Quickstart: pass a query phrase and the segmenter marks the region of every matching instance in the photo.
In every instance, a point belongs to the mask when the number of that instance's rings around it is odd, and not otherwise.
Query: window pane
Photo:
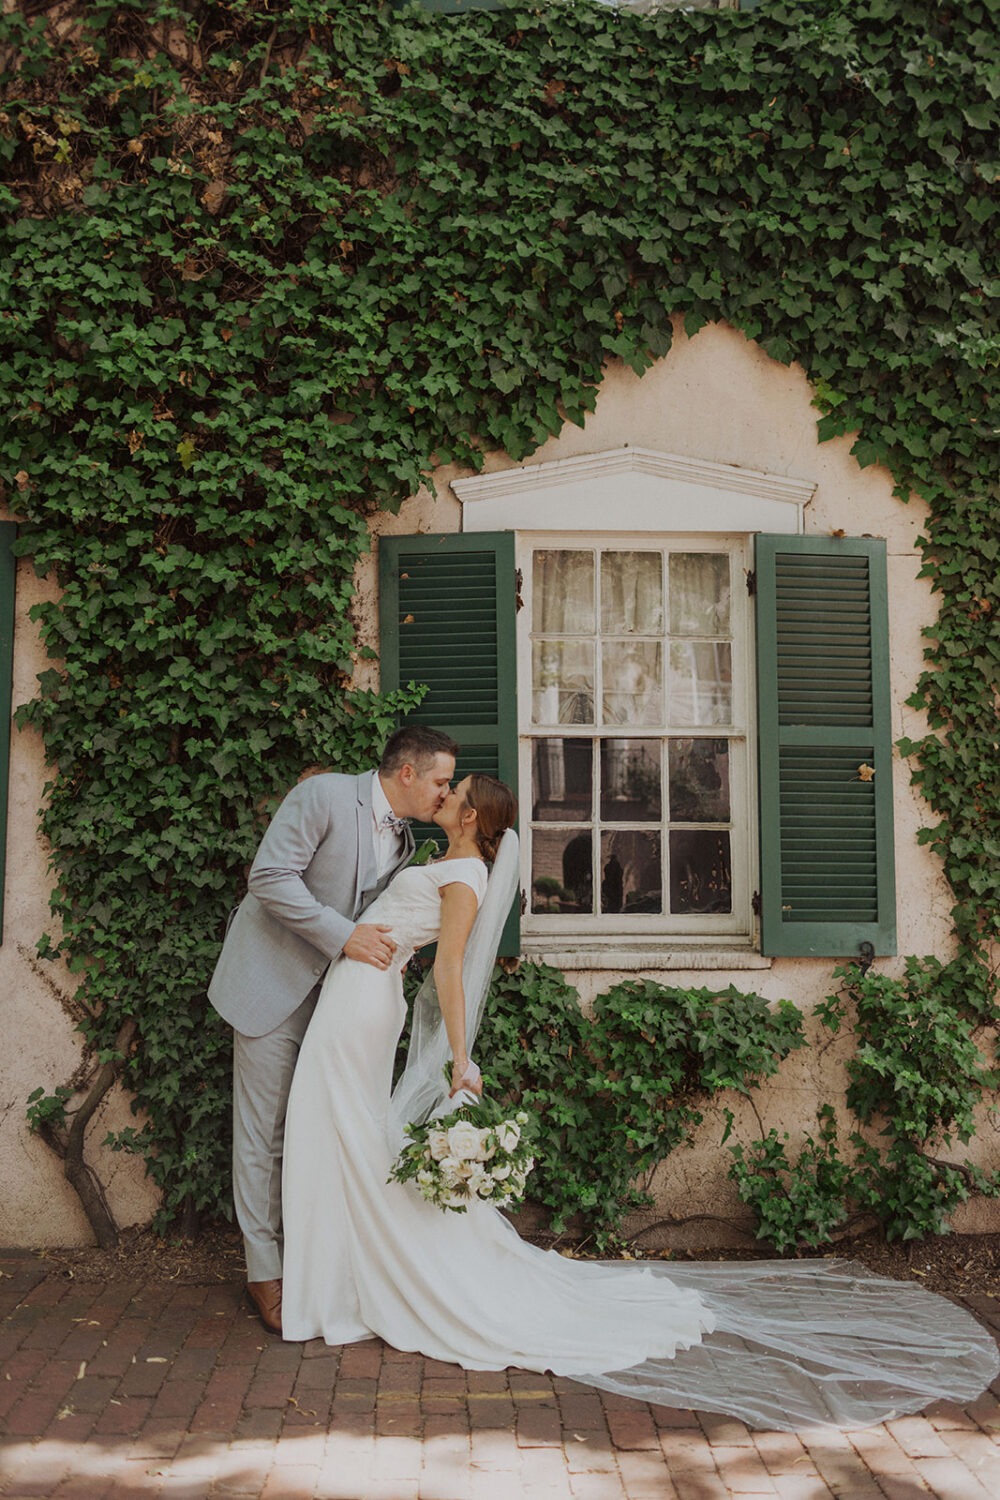
[[[533,747],[533,818],[537,820],[566,822],[589,821],[592,811],[592,778],[593,748],[591,740],[544,738],[535,741]]]
[[[683,636],[728,634],[730,629],[730,565],[728,555],[719,553],[701,554],[675,553],[669,559],[670,604],[670,634]]]
[[[533,628],[536,633],[571,634],[593,634],[595,630],[595,596],[594,558],[592,552],[552,551],[535,551],[534,556],[533,597]]]
[[[661,758],[659,741],[620,739],[607,739],[601,741],[601,820],[619,822],[660,821],[662,804],[661,789]]]
[[[670,871],[670,909],[672,913],[728,913],[732,911],[730,835],[725,831],[673,830],[669,835]]]
[[[730,723],[732,716],[731,647],[729,643],[689,642],[671,642],[670,651],[669,713],[670,724],[710,725]]]
[[[663,591],[661,554],[646,552],[604,552],[601,561],[601,623],[603,633],[611,635],[642,634],[663,634]]]
[[[660,834],[629,830],[603,833],[601,841],[601,895],[600,910],[604,913],[662,913],[661,839]]]
[[[662,724],[663,718],[662,676],[662,648],[659,642],[629,641],[606,641],[602,643],[603,697],[603,719],[605,723],[630,725]]]
[[[728,822],[730,817],[729,746],[727,739],[672,739],[668,749],[670,819],[677,822]]]
[[[534,641],[532,648],[532,718],[535,723],[550,724],[569,724],[592,723],[594,716],[594,646],[592,641]]]
[[[592,912],[592,835],[589,828],[581,831],[546,829],[533,830],[532,849],[532,913],[555,913]]]

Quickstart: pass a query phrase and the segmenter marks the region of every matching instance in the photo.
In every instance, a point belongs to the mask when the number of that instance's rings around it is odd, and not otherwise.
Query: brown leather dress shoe
[[[261,1282],[247,1283],[246,1288],[247,1295],[264,1325],[268,1330],[279,1335],[282,1333],[281,1315],[282,1299],[282,1282],[279,1278]]]

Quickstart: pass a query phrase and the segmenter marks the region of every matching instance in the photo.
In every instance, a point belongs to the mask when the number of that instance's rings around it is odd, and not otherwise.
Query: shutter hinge
[[[751,900],[752,910],[755,916],[760,916],[762,911],[762,903],[760,891],[754,891]]]
[[[749,596],[755,596],[757,592],[757,579],[755,570],[745,570],[747,592]]]
[[[526,892],[522,889],[520,893],[520,912],[523,917],[527,910],[527,899]]]
[[[522,596],[523,580],[523,575],[522,571],[519,567],[515,572],[515,612],[519,612],[524,606],[524,601]]]

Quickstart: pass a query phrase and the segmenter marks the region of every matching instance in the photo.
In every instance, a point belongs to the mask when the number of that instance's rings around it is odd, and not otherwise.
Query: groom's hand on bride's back
[[[379,969],[385,969],[390,965],[397,946],[390,936],[392,930],[389,926],[378,924],[358,923],[343,948],[344,955],[356,961],[367,963]]]

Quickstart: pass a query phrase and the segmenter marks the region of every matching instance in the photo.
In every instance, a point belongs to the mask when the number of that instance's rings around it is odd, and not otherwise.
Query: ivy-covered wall
[[[856,432],[859,463],[880,462],[929,505],[924,564],[941,605],[918,698],[935,732],[909,748],[952,890],[961,970],[945,992],[968,1030],[994,1019],[986,946],[998,936],[997,618],[996,237],[997,42],[991,4],[840,0],[737,13],[622,14],[581,1],[451,17],[349,0],[103,0],[67,3],[1,16],[0,475],[5,506],[22,521],[20,547],[60,590],[36,615],[53,660],[21,722],[43,736],[51,774],[42,827],[53,851],[53,942],[81,982],[75,1003],[94,1063],[76,1113],[45,1078],[34,1121],[66,1158],[99,1220],[101,1183],[78,1157],[83,1123],[119,1072],[142,1110],[142,1130],[117,1141],[141,1150],[163,1195],[163,1219],[217,1208],[224,1189],[228,1041],[202,994],[224,920],[272,797],[312,763],[347,769],[367,762],[401,704],[350,688],[356,655],[350,584],[373,510],[394,510],[433,467],[500,447],[515,461],[592,409],[605,363],[618,358],[639,373],[670,348],[672,314],[690,331],[722,318],[782,361],[799,360],[815,387],[822,438]]]

